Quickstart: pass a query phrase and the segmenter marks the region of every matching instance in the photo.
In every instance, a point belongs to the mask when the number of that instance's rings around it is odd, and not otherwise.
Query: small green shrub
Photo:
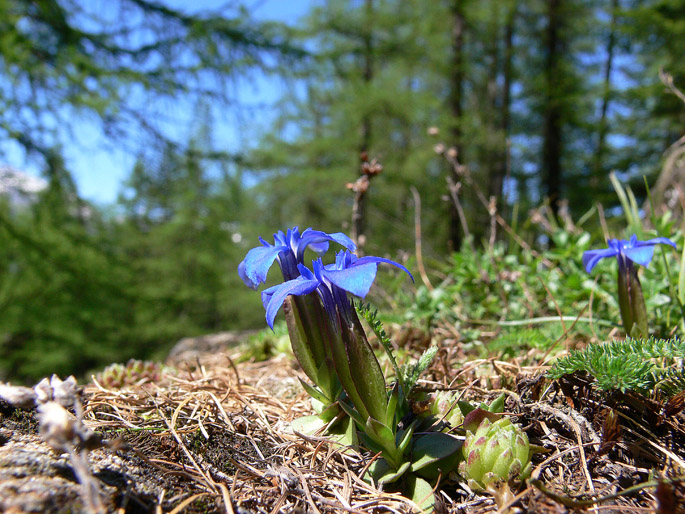
[[[551,378],[558,379],[565,375],[581,371],[587,372],[594,378],[599,389],[606,390],[634,391],[644,394],[650,394],[659,390],[667,397],[685,389],[685,373],[680,362],[685,356],[685,342],[678,338],[670,339],[648,338],[650,339],[635,339],[617,340],[589,346],[583,350],[573,351],[567,356],[557,360],[548,373]]]

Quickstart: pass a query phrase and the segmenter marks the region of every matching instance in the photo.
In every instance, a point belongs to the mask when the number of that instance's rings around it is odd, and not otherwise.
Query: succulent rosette
[[[509,418],[503,417],[493,422],[486,417],[480,423],[474,433],[467,429],[467,436],[462,448],[464,459],[460,467],[460,472],[468,481],[468,486],[475,490],[484,490],[488,486],[497,482],[504,482],[514,479],[522,480],[528,477],[531,471],[530,455],[531,453],[530,444],[527,436],[521,427],[511,422]]]
[[[450,391],[437,391],[430,394],[423,403],[428,408],[419,415],[425,416],[431,416],[446,423],[451,427],[458,427],[462,425],[464,417],[457,401],[458,395]]]

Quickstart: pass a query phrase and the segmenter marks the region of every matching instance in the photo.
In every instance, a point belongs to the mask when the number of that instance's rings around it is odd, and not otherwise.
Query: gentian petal
[[[335,269],[333,265],[326,266],[322,272],[323,277],[336,286],[357,296],[363,298],[367,295],[369,290],[375,279],[377,268],[377,264],[373,262],[368,262],[365,264],[355,265],[343,270]]]
[[[316,280],[315,274],[308,268],[302,264],[298,264],[297,268],[300,273],[300,275],[304,278],[308,280]]]
[[[309,243],[307,246],[319,256],[321,256],[327,252],[329,247],[329,242],[327,241],[323,241],[325,242],[317,242]]]
[[[387,259],[379,257],[369,256],[365,256],[356,260],[353,264],[353,266],[356,266],[368,263],[366,262],[385,263],[390,264],[400,269],[409,275],[413,283],[414,282],[414,278],[407,268],[400,264],[394,261]]]
[[[616,257],[618,254],[618,250],[611,248],[605,248],[607,249],[589,250],[583,253],[582,261],[586,271],[589,273],[601,259],[612,257]]]
[[[642,242],[638,241],[637,245],[635,246],[653,245],[658,244],[666,244],[672,246],[673,248],[677,248],[677,245],[672,241],[668,238],[664,237],[658,237]]]
[[[622,252],[625,257],[630,260],[634,262],[643,266],[647,266],[651,261],[653,257],[654,251],[654,245],[648,245],[644,246],[637,246],[630,248],[624,248]]]
[[[289,243],[291,236],[291,231],[290,229],[284,235],[283,231],[279,231],[273,234],[274,240],[274,246],[284,246],[287,248],[289,247]],[[260,240],[264,246],[273,246],[265,241],[261,237],[260,236]],[[292,230],[296,231],[297,227]]]
[[[267,289],[262,292],[262,300],[266,310],[266,320],[269,326],[273,329],[274,320],[277,314],[284,302],[287,296],[292,295],[303,295],[311,293],[318,287],[319,283],[317,280],[308,280],[302,277],[297,278]]]
[[[287,250],[287,248],[280,246],[263,246],[251,249],[246,255],[245,259],[239,264],[238,271],[240,276],[248,287],[256,289],[260,283],[265,282],[269,270],[281,251]]]
[[[358,259],[358,257],[349,251],[339,251],[336,255],[335,265],[333,269],[341,270],[349,267],[355,263]]]
[[[240,277],[247,286],[253,289],[256,289],[258,285],[253,282],[247,275],[247,273],[245,269],[245,260],[244,260],[239,263],[238,268],[238,273]]]
[[[337,233],[329,234],[330,239],[335,242],[344,247],[352,252],[356,251],[357,247],[353,240],[343,233],[339,232]]]
[[[265,310],[266,311],[273,295],[276,291],[282,284],[280,284],[268,288],[262,291],[261,296],[262,303]]]
[[[302,260],[306,248],[309,247],[319,255],[323,255],[328,249],[330,240],[352,251],[356,250],[356,245],[349,237],[342,233],[329,234],[324,232],[307,228],[302,234],[297,243],[297,247],[296,252],[298,261]]]
[[[336,262],[323,267],[321,274],[327,280],[336,286],[364,299],[375,279],[378,263],[387,263],[397,267],[404,271],[414,280],[410,272],[402,265],[394,261],[380,257],[368,256],[358,258],[353,254],[348,251],[341,251],[336,254]]]

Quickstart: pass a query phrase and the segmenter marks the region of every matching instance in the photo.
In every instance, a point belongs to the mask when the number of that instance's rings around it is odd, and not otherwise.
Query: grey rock
[[[200,357],[225,352],[236,348],[247,340],[249,336],[255,333],[255,331],[229,331],[212,334],[204,335],[196,337],[189,337],[179,340],[171,350],[167,358],[167,364],[173,365],[182,362],[194,362]]]
[[[0,411],[0,513],[30,513],[53,514],[86,512],[81,495],[82,491],[75,474],[68,454],[53,450],[28,426],[21,428]],[[140,507],[137,512],[154,512],[154,500],[162,493],[163,485],[158,479],[157,471],[151,468],[143,461],[130,454],[120,454],[100,449],[89,452],[89,468],[98,485],[102,502],[108,512],[116,512],[125,497],[129,503],[134,501]]]

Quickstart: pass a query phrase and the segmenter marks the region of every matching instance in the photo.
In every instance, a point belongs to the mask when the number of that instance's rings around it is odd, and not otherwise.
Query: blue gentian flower
[[[645,266],[649,264],[653,258],[654,248],[655,244],[668,244],[675,248],[676,244],[666,237],[660,237],[645,241],[639,241],[634,234],[629,240],[611,239],[608,240],[608,248],[604,249],[592,250],[584,252],[582,259],[583,264],[587,272],[590,272],[599,261],[605,258],[616,257],[619,263],[619,268],[623,268],[627,267],[630,261]]]
[[[618,262],[617,284],[618,288],[618,302],[623,325],[627,335],[633,337],[648,337],[649,331],[646,305],[635,263],[646,266],[652,261],[655,244],[666,244],[676,247],[675,243],[663,236],[646,241],[639,241],[635,234],[628,240],[609,239],[607,249],[585,251],[582,260],[587,272],[591,271],[600,260],[605,258],[616,257]]]
[[[298,265],[302,263],[305,250],[307,246],[320,255],[327,251],[331,240],[352,251],[356,250],[356,245],[349,237],[342,233],[329,234],[308,228],[301,235],[297,226],[284,233],[280,230],[274,236],[274,241],[273,245],[260,238],[262,246],[251,249],[238,267],[239,274],[245,284],[254,289],[266,281],[267,273],[277,259],[286,282],[295,279],[299,276]]]
[[[348,292],[363,299],[367,294],[375,279],[378,263],[388,263],[404,271],[413,279],[411,273],[401,264],[385,258],[370,256],[358,257],[348,251],[339,251],[336,256],[336,262],[325,266],[320,258],[312,262],[312,271],[302,264],[298,264],[299,277],[267,289],[262,292],[262,299],[266,312],[266,319],[269,326],[273,328],[274,319],[288,295],[304,295],[317,291],[322,299],[325,308],[332,317],[336,313],[336,307],[341,314],[345,315],[351,307],[346,294]]]

